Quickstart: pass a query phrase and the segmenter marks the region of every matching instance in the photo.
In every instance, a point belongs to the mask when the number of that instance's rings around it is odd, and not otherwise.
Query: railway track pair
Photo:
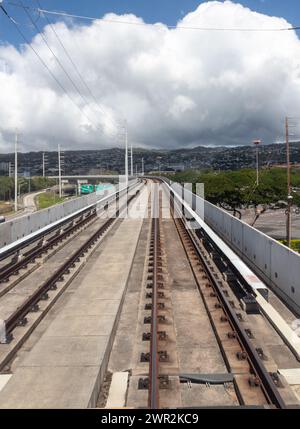
[[[1,343],[10,343],[13,339],[13,333],[16,328],[26,326],[28,321],[27,315],[32,312],[39,312],[39,302],[49,300],[49,291],[55,291],[59,288],[59,284],[64,282],[66,276],[72,274],[72,271],[76,270],[76,266],[85,255],[95,249],[104,235],[112,226],[119,217],[122,212],[126,210],[131,201],[135,198],[139,191],[138,189],[135,194],[131,195],[124,203],[119,204],[105,222],[74,252],[67,258],[64,262],[49,278],[36,288],[36,290],[14,311],[10,315],[4,322],[5,337]],[[28,258],[36,258],[46,251],[44,250],[63,238],[60,234],[46,245],[40,247],[40,251],[35,247],[28,256]],[[96,215],[93,209],[89,217],[83,219],[73,227],[81,226],[86,222]],[[63,233],[65,237],[73,231],[72,226]],[[8,269],[15,273],[16,269],[16,264]],[[0,369],[4,367],[4,362],[0,363]],[[42,312],[46,315],[46,309]]]
[[[199,291],[207,312],[229,374],[232,378],[235,392],[241,406],[252,404],[263,407],[280,408],[286,408],[285,403],[279,392],[276,377],[267,370],[263,362],[264,356],[260,349],[256,349],[244,327],[240,315],[230,299],[228,292],[223,282],[219,281],[207,260],[204,247],[192,230],[188,229],[184,219],[174,213],[180,207],[176,207],[176,202],[172,198],[171,205],[171,214]],[[150,332],[144,334],[150,342],[149,363],[149,371],[148,378],[140,378],[139,388],[148,390],[148,408],[153,409],[160,409],[160,390],[168,388],[169,382],[168,377],[160,364],[167,356],[166,350],[161,350],[161,340],[166,340],[162,326],[164,304],[162,299],[163,295],[162,253],[163,253],[161,236],[160,199],[157,190],[152,199],[151,239],[149,249],[148,284],[152,293],[146,295],[151,299],[151,304],[146,304],[147,309],[151,309],[151,327]],[[200,382],[206,382],[199,377]]]
[[[149,253],[150,272],[152,272],[149,279],[152,283],[151,306],[151,319],[149,369],[149,391],[148,404],[150,409],[155,409],[159,408],[159,390],[165,378],[160,375],[159,366],[160,359],[164,358],[165,352],[159,349],[159,342],[165,334],[159,330],[159,311],[165,304],[159,299],[163,293],[161,289],[163,286],[162,279],[162,252],[161,245],[160,222],[160,202],[158,194],[155,192],[153,200],[152,220],[151,231],[151,239]]]

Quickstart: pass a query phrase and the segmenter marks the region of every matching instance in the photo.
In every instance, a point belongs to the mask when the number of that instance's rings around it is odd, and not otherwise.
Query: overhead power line
[[[174,25],[170,25],[162,24],[169,29],[188,30],[210,31],[225,32],[280,32],[289,31],[300,30],[300,26],[296,26],[277,28],[237,28],[215,27],[206,27]],[[13,2],[9,2],[7,3],[13,6],[20,7],[33,10],[40,13],[72,18],[92,21],[100,19],[98,17],[94,17],[82,15],[78,15],[60,11],[61,12],[39,8],[35,8],[28,6],[22,6]],[[153,25],[143,22],[134,22],[130,21],[113,19],[106,19],[101,19],[101,22],[106,23],[119,24],[137,26],[146,26]]]
[[[24,9],[26,14],[28,17],[30,21],[40,35],[44,43],[53,56],[55,60],[68,79],[79,96],[86,105],[89,105],[89,102],[81,92],[76,84],[64,66],[51,47],[43,33],[39,28],[32,18],[28,10]],[[88,119],[92,124],[94,122],[93,121],[86,115]],[[22,2],[20,0],[20,5],[23,6]]]
[[[5,14],[15,26],[18,32],[21,36],[22,38],[25,42],[30,48],[32,50],[39,60],[47,70],[49,74],[50,74],[57,84],[67,96],[74,105],[82,111],[80,107],[77,104],[72,98],[61,83],[56,77],[43,59],[36,50],[30,43],[29,41],[16,22],[7,12],[0,4],[0,7]]]
[[[0,4],[0,8],[2,11],[13,24],[20,35],[24,41],[33,52],[41,63],[46,69],[56,83],[71,102],[76,108],[80,110],[81,114],[91,123],[93,122],[90,119],[83,110],[70,95],[63,85],[55,75],[41,56],[38,52],[32,45],[20,28],[18,24],[12,16],[8,13],[4,7]],[[103,134],[103,130],[97,125],[96,126]]]
[[[75,71],[81,82],[88,92],[94,101],[100,112],[106,116],[109,119],[113,126],[118,127],[119,125],[103,108],[98,102],[96,98],[88,85],[79,70],[75,62],[72,58],[70,54],[62,41],[54,27],[50,21],[47,16],[43,15],[59,43],[63,50],[65,54],[74,68]],[[37,0],[36,1],[37,5],[41,8],[41,3]]]

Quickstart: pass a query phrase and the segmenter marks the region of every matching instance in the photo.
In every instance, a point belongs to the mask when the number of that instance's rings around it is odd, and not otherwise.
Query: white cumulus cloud
[[[104,22],[108,19],[142,24],[143,20],[133,15],[108,14],[101,19],[79,25],[60,21],[53,25],[95,98],[90,93],[78,77],[49,25],[43,27],[43,35],[80,90],[81,97],[58,65],[39,33],[31,42],[33,48],[37,51],[66,90],[66,95],[39,61],[28,45],[22,45],[19,49],[3,43],[0,48],[0,151],[12,151],[12,135],[16,127],[22,134],[23,150],[55,149],[58,142],[66,149],[100,148],[120,145],[120,138],[114,124],[126,118],[131,139],[139,146],[166,148],[196,145],[227,145],[248,144],[254,138],[261,138],[268,144],[283,134],[285,115],[297,116],[300,106],[300,41],[295,31],[279,32],[241,32],[189,30],[180,28],[168,29],[164,24],[130,25]],[[194,12],[183,17],[177,27],[275,28],[290,27],[286,20],[257,13],[231,1],[202,3]]]

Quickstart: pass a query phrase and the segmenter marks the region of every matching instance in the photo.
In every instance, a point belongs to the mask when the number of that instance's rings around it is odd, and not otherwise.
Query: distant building
[[[169,164],[169,165],[166,169],[166,170],[177,171],[184,171],[185,169],[185,168],[184,164]]]
[[[9,172],[9,163],[7,162],[0,162],[0,172],[6,174]]]

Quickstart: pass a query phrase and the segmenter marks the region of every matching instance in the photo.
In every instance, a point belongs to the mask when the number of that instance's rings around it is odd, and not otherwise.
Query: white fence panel
[[[106,195],[112,194],[119,188],[116,187],[111,190],[100,195],[95,193],[87,195],[71,200],[65,202],[43,210],[8,221],[0,225],[0,248],[10,244],[17,240],[27,236],[28,235],[73,213],[90,205],[95,203]],[[129,181],[129,185],[132,185],[137,182],[136,179]]]

